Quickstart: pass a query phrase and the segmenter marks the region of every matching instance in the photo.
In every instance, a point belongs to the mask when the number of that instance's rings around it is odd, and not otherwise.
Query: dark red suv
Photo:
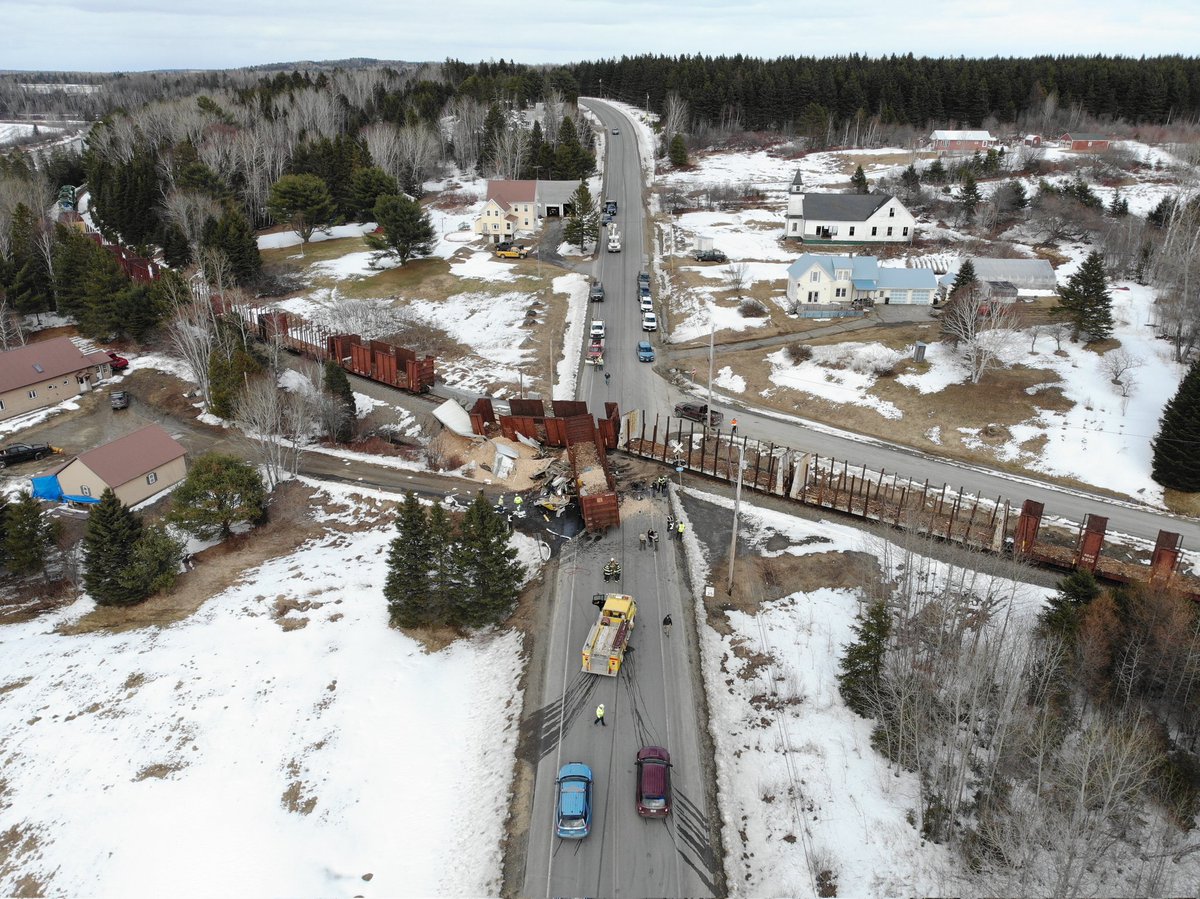
[[[644,817],[666,817],[671,811],[670,758],[666,748],[651,746],[640,749],[637,754],[636,802],[638,814]]]

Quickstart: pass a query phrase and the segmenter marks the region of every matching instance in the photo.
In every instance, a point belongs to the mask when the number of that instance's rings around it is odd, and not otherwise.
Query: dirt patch
[[[735,582],[732,594],[719,587],[712,598],[706,599],[706,615],[709,626],[723,635],[732,635],[733,631],[726,618],[726,612],[735,611],[756,615],[763,603],[776,600],[795,592],[810,592],[818,588],[847,589],[862,588],[878,582],[882,576],[875,557],[864,553],[849,551],[812,553],[799,556],[786,553],[771,557],[744,553],[737,563]],[[728,580],[727,561],[713,570],[712,583],[723,586]],[[738,656],[756,665],[765,664],[765,660],[755,660],[752,651],[737,651]]]
[[[1187,493],[1167,488],[1164,492],[1164,503],[1171,512],[1192,517],[1200,517],[1200,493]]]
[[[13,897],[39,897],[47,894],[46,886],[32,874],[25,874],[13,880],[9,880],[18,870],[22,860],[35,857],[39,846],[39,841],[33,827],[29,825],[15,825],[0,834],[0,882],[8,882],[12,884],[12,890],[9,895]]]
[[[170,593],[157,595],[138,605],[129,607],[98,607],[77,621],[63,626],[58,631],[64,634],[80,634],[98,631],[119,632],[152,625],[165,626],[187,618],[206,601],[239,581],[243,572],[271,559],[291,553],[306,541],[326,532],[330,525],[315,523],[310,510],[317,504],[316,491],[298,482],[288,482],[279,486],[272,495],[269,521],[265,525],[195,555],[193,560],[194,568],[181,576]]]
[[[174,772],[182,769],[184,765],[177,763],[156,763],[144,767],[137,773],[133,779],[135,781],[140,781],[148,779],[164,779],[170,776]]]
[[[0,601],[0,625],[30,621],[49,611],[68,605],[76,599],[76,593],[69,581],[60,579],[48,583],[42,580],[33,581],[18,585],[9,584],[6,588],[4,597]]]
[[[32,681],[32,677],[28,676],[23,678],[0,685],[0,695],[8,693],[25,686]]]

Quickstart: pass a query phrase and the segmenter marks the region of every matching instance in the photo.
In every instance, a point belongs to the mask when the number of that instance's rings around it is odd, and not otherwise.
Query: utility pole
[[[648,92],[647,91],[646,98],[646,113],[648,117],[649,115],[649,106],[650,96]]]
[[[740,496],[743,478],[744,464],[744,443],[739,443],[738,447],[739,451],[738,476],[735,492],[735,502],[733,510],[733,518],[730,553],[729,555],[727,593],[732,594],[734,574],[734,565],[736,552],[738,519],[740,503]]]
[[[707,398],[708,409],[705,424],[706,431],[711,427],[712,417],[712,387],[714,372],[714,350],[715,318],[711,310],[710,312],[710,331],[709,354],[708,391],[708,400]]]

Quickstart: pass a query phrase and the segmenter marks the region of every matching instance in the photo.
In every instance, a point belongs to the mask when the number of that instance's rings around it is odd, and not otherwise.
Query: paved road
[[[716,826],[707,798],[712,795],[711,760],[705,755],[699,677],[692,636],[683,625],[691,616],[690,592],[677,546],[665,538],[666,499],[650,496],[640,501],[628,499],[622,507],[623,526],[599,543],[574,542],[565,552],[559,570],[542,682],[530,685],[525,718],[541,735],[522,896],[702,896],[724,892],[714,845]],[[592,305],[592,316],[604,318],[608,334],[605,370],[611,380],[587,366],[577,394],[597,411],[605,401],[618,401],[622,408],[663,408],[668,400],[667,388],[635,354],[635,345],[643,336],[635,281],[647,251],[643,223],[641,171],[632,124],[606,104],[587,101],[609,130],[604,199],[616,199],[623,250],[619,253],[599,252],[594,270],[606,287],[606,302]],[[581,673],[579,652],[597,615],[590,598],[605,589],[601,568],[614,555],[623,563],[620,590],[634,596],[640,606],[632,641],[635,651],[616,678]],[[553,836],[557,770],[572,760],[591,765],[596,780],[593,832],[583,841],[564,841]],[[674,810],[666,822],[639,818],[634,805],[636,751],[646,745],[666,746],[673,759]],[[652,526],[662,534],[659,551],[639,550],[637,535]],[[674,634],[665,638],[659,622],[669,612],[675,621]],[[597,704],[606,705],[606,727],[593,724]]]

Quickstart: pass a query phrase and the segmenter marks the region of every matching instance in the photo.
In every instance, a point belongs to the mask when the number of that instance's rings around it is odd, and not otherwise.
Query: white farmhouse
[[[805,193],[799,172],[789,190],[785,237],[800,239],[805,243],[836,244],[910,243],[915,234],[915,218],[896,197],[884,193],[854,194]]]
[[[937,277],[931,270],[881,267],[875,256],[826,255],[803,254],[787,270],[787,297],[791,302],[799,304],[889,304],[930,305],[934,300],[938,285]]]
[[[571,209],[570,198],[579,185],[580,181],[489,180],[485,207],[473,224],[474,233],[485,237],[492,243],[512,241],[518,232],[531,232],[537,227],[542,216],[556,217],[568,215]]]

